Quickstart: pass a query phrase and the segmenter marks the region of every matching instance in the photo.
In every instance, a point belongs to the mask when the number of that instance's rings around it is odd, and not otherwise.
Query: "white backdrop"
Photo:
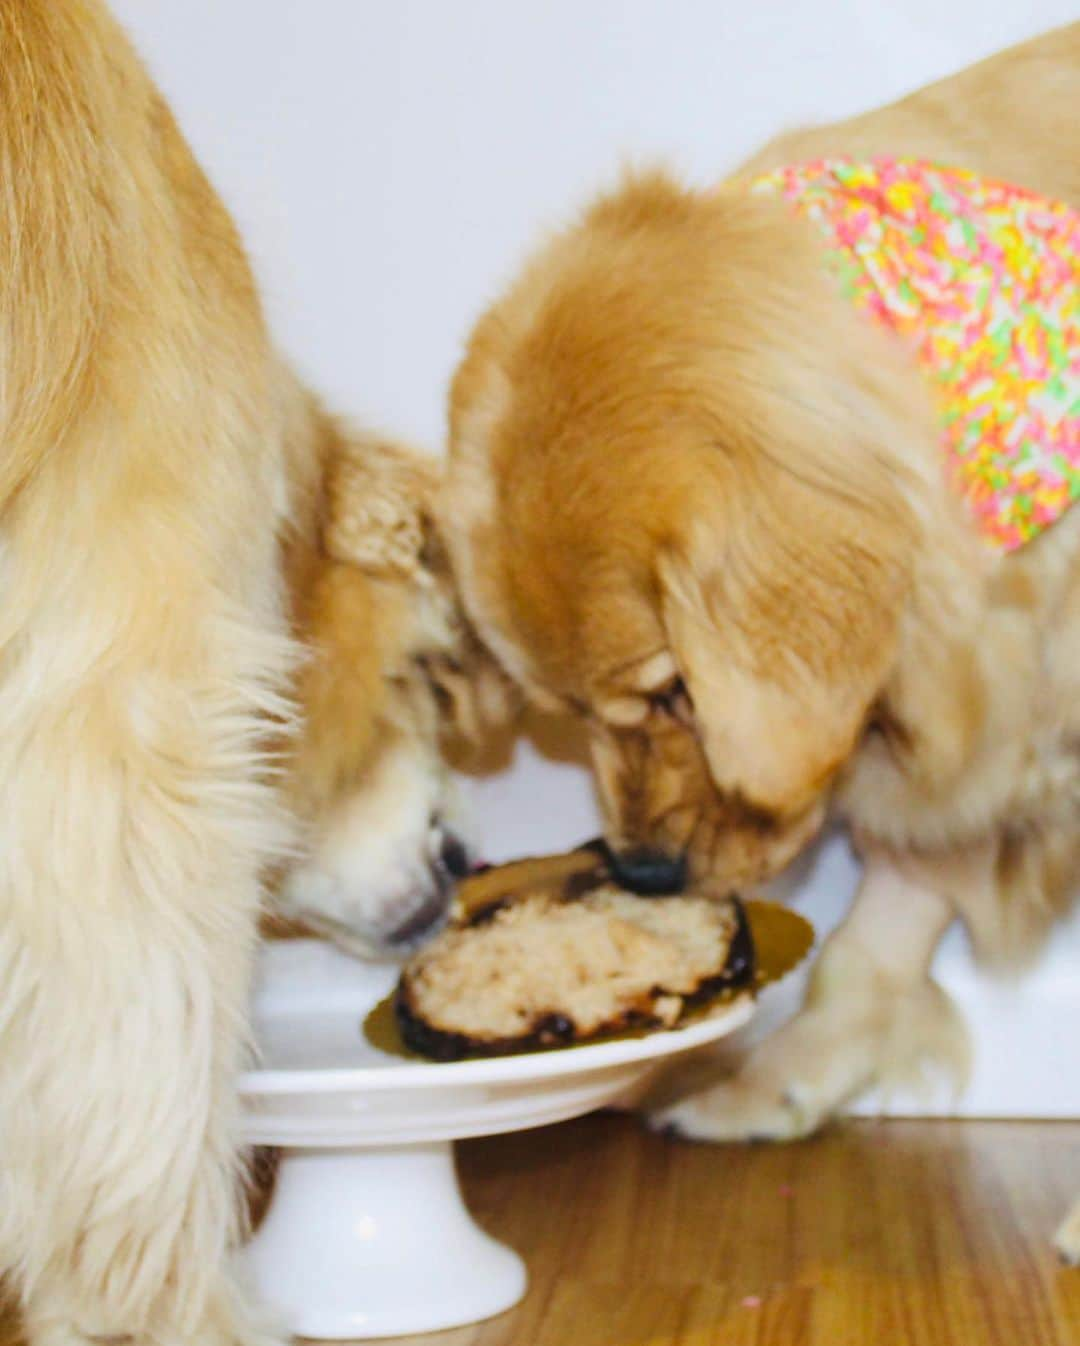
[[[203,163],[239,221],[262,281],[269,315],[282,344],[341,410],[435,450],[441,448],[445,386],[472,321],[540,233],[613,177],[622,163],[665,160],[701,182],[711,180],[767,136],[795,121],[829,119],[887,100],[1012,42],[1078,16],[1072,0],[792,0],[752,5],[720,0],[114,0]],[[1063,934],[1038,974],[1021,988],[995,987],[974,976],[959,937],[943,952],[939,970],[976,1025],[977,1071],[965,1106],[972,1111],[1080,1114],[1080,1061],[1064,1022],[1080,1018],[1080,925]],[[524,746],[511,772],[474,789],[481,822],[492,858],[562,846],[596,831],[588,781],[577,768],[554,765]],[[823,927],[835,918],[855,880],[843,843],[833,842],[808,877],[801,900]]]

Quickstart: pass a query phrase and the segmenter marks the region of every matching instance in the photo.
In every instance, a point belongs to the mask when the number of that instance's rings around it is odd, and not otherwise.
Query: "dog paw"
[[[1055,1246],[1063,1261],[1072,1266],[1080,1266],[1080,1200],[1072,1208],[1069,1214],[1059,1228],[1054,1239]]]
[[[653,1130],[692,1140],[720,1143],[756,1141],[792,1141],[812,1134],[828,1116],[798,1086],[779,1087],[773,1082],[737,1077],[646,1114],[647,1125]]]

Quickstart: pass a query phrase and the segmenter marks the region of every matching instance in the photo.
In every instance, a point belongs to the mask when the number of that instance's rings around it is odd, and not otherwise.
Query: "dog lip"
[[[418,945],[437,932],[446,919],[448,908],[449,881],[436,869],[436,886],[412,910],[404,922],[385,936],[385,942],[395,950],[400,950]]]
[[[382,934],[382,943],[395,955],[410,953],[437,933],[447,921],[451,899],[458,877],[449,866],[445,855],[441,854],[431,865],[429,874],[431,886],[418,893],[416,901],[401,924]]]

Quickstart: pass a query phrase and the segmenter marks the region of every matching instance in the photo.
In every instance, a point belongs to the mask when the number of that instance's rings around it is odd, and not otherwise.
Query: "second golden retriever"
[[[856,310],[824,266],[819,234],[781,200],[749,190],[754,175],[831,156],[897,156],[952,166],[1080,209],[1080,25],[1049,34],[862,118],[781,137],[716,190],[690,191],[662,174],[632,178],[544,248],[477,326],[452,390],[450,496],[454,559],[467,606],[485,641],[537,701],[578,714],[587,726],[611,840],[628,885],[651,893],[677,889],[688,875],[721,891],[775,874],[815,835],[832,803],[852,825],[866,868],[852,913],[821,954],[803,1013],[765,1045],[742,1073],[668,1108],[657,1120],[699,1138],[803,1135],[868,1086],[915,1073],[930,1059],[963,1070],[966,1035],[928,969],[941,934],[960,915],[983,957],[1014,965],[1028,956],[1072,900],[1080,857],[1080,509],[1013,552],[989,545],[943,477],[939,428],[926,381],[903,342]],[[1080,1209],[1059,1234],[1062,1252],[1080,1260]]]

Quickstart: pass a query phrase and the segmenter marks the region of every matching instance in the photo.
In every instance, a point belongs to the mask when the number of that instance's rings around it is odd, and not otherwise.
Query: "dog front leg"
[[[709,1141],[786,1140],[809,1134],[868,1088],[916,1083],[933,1066],[960,1080],[967,1074],[968,1046],[965,1028],[944,992],[928,975],[932,954],[955,912],[926,878],[889,855],[870,850],[859,891],[846,921],[828,940],[812,974],[805,1005],[799,1014],[758,1048],[737,1075],[651,1113],[650,1125],[690,1138]]]

